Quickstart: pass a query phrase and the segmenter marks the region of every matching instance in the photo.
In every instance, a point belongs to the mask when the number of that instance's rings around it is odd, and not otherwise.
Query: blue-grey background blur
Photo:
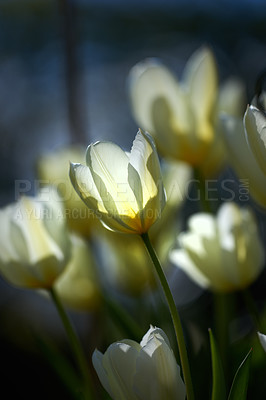
[[[266,66],[266,8],[264,0],[84,0],[70,1],[62,0],[0,0],[0,7],[0,169],[1,183],[0,206],[15,200],[15,181],[20,180],[30,180],[32,194],[36,177],[34,169],[38,154],[77,140],[87,144],[94,140],[105,139],[114,141],[128,149],[136,133],[137,127],[130,111],[127,90],[127,76],[131,66],[147,57],[158,57],[179,75],[191,53],[203,44],[211,45],[218,62],[220,81],[232,75],[237,76],[245,81],[248,101],[253,97],[257,77]],[[30,292],[15,289],[0,281],[0,342],[2,390],[8,390],[8,399],[13,397],[17,388],[30,399],[63,396],[68,398],[60,382],[41,359],[26,343],[30,336],[31,327],[49,332],[55,337],[63,334],[55,310],[43,299]],[[85,332],[91,317],[74,314],[73,318],[80,332]],[[83,338],[85,344],[89,338]]]

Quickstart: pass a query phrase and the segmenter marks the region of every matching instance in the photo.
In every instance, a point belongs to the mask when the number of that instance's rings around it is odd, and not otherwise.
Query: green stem
[[[55,305],[64,327],[67,335],[75,358],[80,370],[84,383],[84,399],[88,400],[93,398],[92,393],[92,385],[90,381],[90,374],[87,362],[85,357],[79,340],[69,319],[64,309],[59,297],[56,292],[52,287],[49,291],[52,299]]]
[[[154,250],[149,238],[148,233],[143,233],[141,237],[151,258],[155,268],[166,298],[170,311],[176,335],[180,358],[184,379],[186,387],[187,395],[187,400],[193,400],[194,396],[191,376],[186,347],[182,327],[181,322],[178,311],[175,304],[173,297],[165,275],[159,260]]]
[[[230,321],[234,311],[234,299],[233,294],[223,293],[213,293],[214,303],[214,313],[215,335],[216,339],[223,366],[224,373],[226,378],[227,377],[229,362],[229,333],[228,329]]]

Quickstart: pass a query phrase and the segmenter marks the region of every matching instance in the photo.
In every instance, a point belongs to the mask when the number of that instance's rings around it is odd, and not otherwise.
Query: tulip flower
[[[88,146],[86,154],[86,166],[71,163],[70,170],[70,178],[75,189],[86,205],[96,213],[104,225],[111,230],[127,233],[141,234],[147,232],[160,215],[165,203],[165,195],[163,187],[159,161],[154,143],[149,134],[139,131],[135,138],[131,152],[127,154],[117,145],[110,142],[98,142]]]
[[[245,96],[243,83],[234,78],[230,78],[218,87],[217,80],[217,70],[214,56],[209,48],[201,48],[194,53],[188,61],[183,72],[183,76],[179,82],[176,76],[165,66],[156,59],[147,59],[135,65],[131,70],[129,76],[129,93],[133,115],[139,126],[149,131],[156,141],[158,149],[164,157],[170,157],[184,161],[199,169],[200,176],[208,178],[217,176],[225,164],[226,160],[226,153],[223,141],[223,132],[221,128],[219,119],[221,112],[226,112],[230,115],[239,116],[244,112],[244,102]]]
[[[72,254],[67,266],[54,283],[54,288],[65,306],[78,311],[93,311],[99,307],[101,299],[99,284],[96,277],[95,264],[87,242],[79,236],[75,234],[71,234]]]
[[[266,113],[253,106],[248,106],[244,118],[244,123],[247,141],[248,141],[250,148],[261,170],[264,174],[266,179]]]
[[[188,232],[181,233],[178,238],[180,248],[173,250],[170,255],[171,261],[185,272],[194,281],[201,286],[219,292],[228,292],[245,288],[255,281],[264,266],[264,254],[263,245],[259,235],[258,229],[254,215],[249,209],[239,207],[233,203],[224,203],[219,209],[216,217],[206,213],[200,213],[192,215],[188,221]]]
[[[98,242],[100,251],[102,256],[106,279],[109,279],[112,285],[121,290],[132,295],[139,295],[149,288],[155,288],[156,282],[152,265],[149,255],[143,250],[143,246],[137,235],[126,234],[122,235],[103,228],[97,231],[99,238]],[[162,160],[162,177],[167,197],[167,201],[164,210],[160,219],[151,227],[149,232],[151,240],[164,267],[166,268],[168,264],[168,255],[169,249],[173,246],[179,227],[177,215],[186,197],[189,181],[192,175],[192,169],[188,164],[171,160]]]
[[[93,213],[90,213],[90,211],[82,201],[75,191],[69,179],[69,161],[75,159],[78,163],[83,160],[86,148],[82,146],[68,146],[70,147],[61,148],[55,151],[45,153],[38,157],[36,168],[38,177],[41,181],[42,184],[51,185],[55,186],[58,191],[59,191],[64,203],[67,223],[70,229],[86,237],[90,236],[92,228],[96,226],[96,219]]]
[[[230,165],[236,173],[239,180],[242,180],[244,185],[246,186],[252,197],[258,205],[265,207],[266,203],[266,178],[247,142],[245,135],[244,125],[242,119],[233,117],[225,114],[222,118],[224,129],[224,138],[228,154],[228,161]],[[245,117],[246,125],[250,123],[246,120],[250,119],[249,118]]]
[[[50,188],[49,192],[40,193],[36,198],[23,196],[18,202],[10,205],[0,210],[0,222],[1,226],[0,245],[0,271],[5,278],[14,285],[26,288],[51,288],[55,280],[65,267],[70,257],[70,242],[66,227],[64,216],[64,211],[61,200],[54,190]]]
[[[217,71],[215,62],[212,52],[206,48],[202,48],[193,54],[186,66],[183,75],[182,83],[178,82],[176,77],[163,65],[157,60],[149,59],[136,65],[130,72],[129,81],[129,91],[133,115],[140,126],[151,133],[163,155],[187,162],[195,166],[201,164],[206,157],[214,138],[213,115],[217,94]]]
[[[265,352],[266,352],[266,335],[259,332],[258,331],[258,336],[261,344]]]
[[[124,399],[131,400],[181,400],[185,399],[186,393],[185,386],[180,375],[180,370],[170,346],[167,336],[161,329],[151,326],[140,343],[130,340],[122,340],[111,345],[104,354],[95,349],[92,360],[95,369],[102,384],[113,400],[120,400]]]

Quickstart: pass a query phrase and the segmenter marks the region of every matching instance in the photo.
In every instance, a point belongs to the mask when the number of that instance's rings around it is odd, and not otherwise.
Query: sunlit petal
[[[266,116],[264,112],[260,110],[253,106],[247,108],[244,119],[245,130],[248,142],[253,153],[261,169],[266,177]]]

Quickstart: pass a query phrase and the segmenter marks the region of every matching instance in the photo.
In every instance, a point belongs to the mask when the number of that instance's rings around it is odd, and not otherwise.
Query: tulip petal
[[[71,258],[63,272],[60,275],[56,281],[54,287],[64,304],[72,309],[80,311],[88,311],[95,310],[98,306],[100,302],[100,293],[98,281],[95,274],[96,268],[93,256],[92,255],[92,249],[90,249],[89,243],[79,236],[71,233],[72,254]]]
[[[239,117],[242,118],[246,105],[246,97],[245,86],[243,82],[235,78],[230,78],[224,82],[221,86],[219,90],[217,109],[218,107],[218,113],[225,113],[235,117]]]
[[[195,127],[198,131],[199,135],[207,140],[211,141],[213,137],[213,130],[211,122],[211,115],[212,115],[217,94],[217,67],[212,52],[207,48],[202,48],[195,52],[191,57],[187,63],[184,72],[183,80],[189,89],[191,110],[195,117]]]
[[[103,225],[110,230],[121,231],[128,233],[134,232],[134,229],[126,224],[119,218],[118,211],[110,194],[108,193],[104,183],[100,179],[98,175],[95,174],[93,179],[90,168],[77,163],[70,163],[70,179],[77,193],[88,207],[93,210],[96,216],[99,217]],[[95,182],[99,185],[99,189],[103,192],[101,198]],[[108,213],[108,209],[111,214],[110,216]]]
[[[266,352],[266,335],[259,332],[258,331],[258,336],[261,344],[265,352]]]
[[[189,219],[188,224],[189,229],[194,233],[209,238],[214,236],[217,232],[216,222],[214,217],[212,215],[205,213],[198,213],[200,214],[195,214]]]
[[[136,373],[134,379],[134,389],[139,398],[143,400],[157,400],[165,399],[169,400],[180,399],[185,399],[186,394],[185,390],[185,386],[180,376],[180,369],[176,362],[172,351],[162,338],[161,340],[157,335],[151,335],[150,339],[140,352],[137,360]]]
[[[114,396],[112,392],[109,384],[107,372],[103,366],[103,354],[99,351],[96,349],[93,353],[92,358],[92,362],[94,367],[96,371],[100,381],[104,388],[113,399],[114,399]]]
[[[221,245],[223,249],[224,262],[224,273],[227,278],[232,284],[232,285],[240,288],[244,288],[258,276],[264,265],[264,253],[262,244],[259,236],[256,222],[254,217],[250,210],[244,208],[240,210],[234,203],[226,203],[221,206],[217,215],[217,221],[219,228]],[[257,267],[250,268],[250,264]]]
[[[89,168],[78,163],[70,163],[70,170],[69,174],[71,182],[77,193],[87,206],[93,210],[97,215],[97,211],[106,212],[105,208],[103,207],[102,200],[95,185],[91,172]]]
[[[155,336],[159,338],[160,340],[164,340],[166,344],[170,347],[170,343],[168,338],[164,331],[161,329],[157,327],[153,327],[152,324],[149,329],[143,337],[140,343],[141,348],[142,347],[146,346],[150,339],[154,337]]]
[[[221,120],[224,127],[224,140],[228,153],[231,166],[233,167],[238,177],[242,182],[247,192],[247,196],[249,196],[249,192],[256,202],[264,207],[266,203],[266,185],[265,176],[258,164],[247,143],[242,121],[233,117],[226,115],[224,115]]]
[[[164,192],[162,189],[162,180],[159,161],[155,145],[151,136],[150,135],[139,130],[133,143],[133,146],[129,158],[129,162],[134,168],[137,172],[140,178],[139,181],[135,179],[135,185],[137,185],[134,189],[134,193],[140,192],[143,199],[142,202],[142,208],[144,208],[148,201],[150,199],[155,197],[160,199],[160,208],[163,207],[164,197]],[[161,190],[160,196],[158,196],[158,191]],[[142,189],[139,188],[141,183]]]
[[[89,146],[87,150],[86,161],[90,169],[96,186],[105,206],[111,210],[112,215],[126,215],[134,219],[139,210],[134,194],[128,182],[128,165],[129,159],[125,152],[118,146],[112,143],[106,142],[100,142]]]
[[[66,260],[70,258],[70,248],[71,250],[70,241],[68,235],[66,235],[66,225],[65,210],[63,204],[62,198],[58,194],[56,189],[52,186],[47,186],[43,191],[41,190],[36,198],[36,201],[40,202],[43,208],[43,222],[46,229],[48,233],[55,242],[59,246],[62,251]]]
[[[250,147],[262,171],[266,176],[266,117],[265,113],[253,106],[247,107],[247,109],[244,117],[244,121],[246,136]]]
[[[103,357],[102,362],[103,367],[107,371],[108,379],[111,391],[115,394],[115,399],[120,400],[137,400],[137,398],[134,394],[132,390],[133,384],[133,378],[135,370],[136,360],[138,356],[139,352],[133,345],[132,347],[131,341],[123,341],[121,342],[116,342],[109,346]]]
[[[210,280],[202,273],[198,267],[192,260],[186,252],[182,249],[176,249],[170,252],[170,261],[176,266],[184,271],[191,279],[193,281],[203,288],[207,288],[210,287]]]
[[[26,256],[25,245],[29,254],[27,256],[29,262],[33,264],[54,254],[61,262],[64,258],[64,255],[58,245],[54,241],[45,228],[43,221],[44,216],[43,213],[44,211],[41,203],[32,198],[26,197],[22,197],[17,205],[21,211],[21,217],[14,219],[12,234],[12,240],[16,249],[23,258]]]
[[[184,94],[178,84],[177,80],[173,74],[157,60],[153,59],[148,59],[136,65],[131,69],[129,77],[129,91],[133,113],[139,125],[153,135],[157,134],[154,124],[152,109],[155,103],[158,99],[164,99],[169,105],[171,112],[171,114],[175,116],[175,126],[178,131],[188,131],[190,124],[188,116],[188,111],[184,99]]]

